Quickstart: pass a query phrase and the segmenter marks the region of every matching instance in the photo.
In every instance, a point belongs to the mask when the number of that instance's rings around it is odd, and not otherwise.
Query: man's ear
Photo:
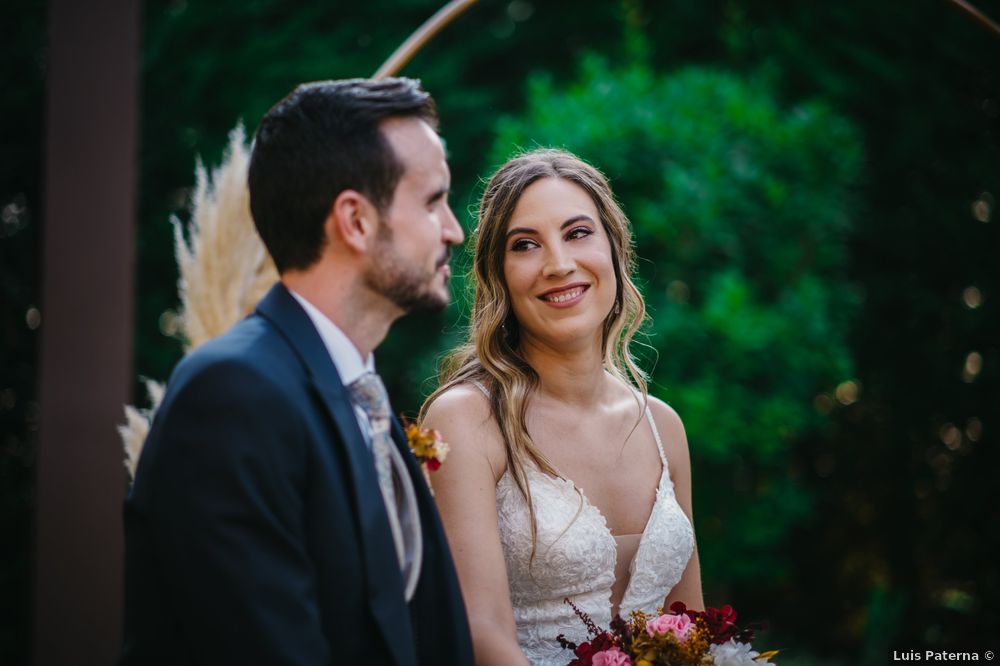
[[[362,253],[368,251],[370,240],[377,232],[378,218],[377,208],[363,195],[355,190],[342,190],[332,204],[324,224],[324,232],[328,241],[339,241],[356,252]]]

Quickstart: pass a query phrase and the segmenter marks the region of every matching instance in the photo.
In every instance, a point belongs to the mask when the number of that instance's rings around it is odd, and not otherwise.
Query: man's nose
[[[465,235],[463,230],[452,210],[450,205],[446,206],[447,213],[445,217],[445,222],[443,226],[442,233],[443,240],[448,244],[453,245],[459,245],[464,241]]]

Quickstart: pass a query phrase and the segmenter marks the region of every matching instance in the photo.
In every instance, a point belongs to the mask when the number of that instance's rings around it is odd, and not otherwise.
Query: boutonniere
[[[445,460],[450,449],[449,444],[443,441],[439,432],[433,429],[421,428],[415,423],[406,423],[405,430],[408,445],[421,467],[429,486],[430,482],[429,473],[438,470]]]

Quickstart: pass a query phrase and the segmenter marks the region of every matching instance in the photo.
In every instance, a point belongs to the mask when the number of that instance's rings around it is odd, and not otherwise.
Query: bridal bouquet
[[[586,613],[567,600],[587,627],[590,640],[577,645],[561,635],[557,639],[564,649],[573,650],[576,657],[567,666],[754,666],[774,663],[769,661],[778,651],[759,653],[751,648],[754,632],[761,625],[750,625],[741,629],[735,624],[736,612],[729,604],[720,609],[710,608],[703,612],[688,610],[682,602],[674,602],[668,611],[655,616],[635,611],[626,620],[618,616],[612,621],[609,630],[600,629]]]

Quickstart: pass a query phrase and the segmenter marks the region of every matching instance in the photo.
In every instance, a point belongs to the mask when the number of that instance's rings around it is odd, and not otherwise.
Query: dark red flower
[[[578,657],[570,662],[569,666],[592,666],[592,657],[593,651],[589,642],[584,642],[577,646],[573,653]]]
[[[595,655],[616,645],[614,638],[609,632],[603,632],[594,637],[591,641],[582,643],[574,649],[574,653],[577,658],[570,662],[569,666],[592,666],[592,662]],[[566,640],[562,636],[563,640],[559,642],[561,643]]]
[[[752,639],[753,634],[752,627],[741,629],[735,624],[737,614],[731,605],[725,605],[721,608],[708,608],[703,612],[689,610],[684,603],[679,601],[672,604],[669,609],[672,614],[685,614],[693,621],[699,618],[703,620],[711,635],[712,643],[721,644],[737,636],[744,637],[749,635]]]
[[[616,645],[614,638],[610,632],[604,632],[593,639],[591,643],[594,653],[600,652],[608,649],[615,645]]]
[[[674,601],[668,609],[670,613],[677,615],[686,614],[692,621],[703,614],[696,611],[690,610],[687,609],[686,604],[680,601]]]
[[[711,608],[707,608],[703,616],[712,635],[712,642],[718,644],[725,643],[735,635],[738,629],[735,623],[737,615],[735,610],[729,605],[724,605],[721,609]]]
[[[620,615],[616,615],[610,624],[610,632],[619,638],[622,645],[628,645],[632,639],[632,633],[629,625]]]

